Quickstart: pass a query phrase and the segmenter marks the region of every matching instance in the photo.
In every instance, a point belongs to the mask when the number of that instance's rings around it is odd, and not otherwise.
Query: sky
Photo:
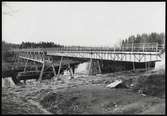
[[[27,42],[27,41],[31,42],[50,41],[60,44],[67,45],[96,46],[113,46],[119,44],[120,40],[124,39],[132,35],[155,32],[160,33],[165,31],[165,2],[6,2],[6,5],[2,5],[2,12],[8,12],[7,14],[3,13],[2,16],[2,39],[7,42],[16,43]]]

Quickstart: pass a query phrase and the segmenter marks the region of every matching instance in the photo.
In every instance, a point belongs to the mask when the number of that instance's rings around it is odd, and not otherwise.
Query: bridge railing
[[[68,52],[73,51],[122,51],[137,52],[158,52],[163,49],[164,49],[164,45],[159,45],[156,43],[157,44],[153,43],[141,43],[139,44],[135,44],[133,45],[129,44],[129,45],[127,44],[120,47],[115,47],[117,48],[111,47],[76,47],[66,46],[58,48],[46,48],[49,50],[60,51],[64,52],[62,51],[70,51]]]
[[[37,54],[42,54],[40,55],[44,54],[42,53],[47,54],[47,51],[51,51],[64,52],[73,52],[77,51],[92,52],[96,51],[101,52],[105,52],[103,51],[108,52],[112,51],[115,52],[119,51],[132,52],[159,52],[159,51],[164,49],[165,47],[165,45],[163,44],[159,45],[161,44],[153,43],[141,43],[137,44],[129,44],[123,45],[120,47],[114,47],[116,48],[112,47],[88,47],[74,46],[70,47],[72,46],[68,46],[53,48],[41,48],[23,49],[13,50],[16,51],[22,54],[28,54],[26,53],[30,54],[32,53]]]
[[[159,52],[157,51],[164,49],[164,46],[156,45],[155,47],[153,46],[150,47],[149,45],[138,46],[133,45],[133,47],[127,46],[123,46],[118,48],[102,47],[74,47],[68,46],[56,48],[35,49],[21,49],[19,53],[21,57],[26,59],[43,62],[47,60],[50,61],[49,57],[53,55],[59,56],[76,57],[93,58],[97,59],[114,60],[134,61],[138,61],[140,62],[147,61],[142,59],[150,59],[150,61],[159,59],[158,58]],[[47,57],[49,58],[46,58]]]

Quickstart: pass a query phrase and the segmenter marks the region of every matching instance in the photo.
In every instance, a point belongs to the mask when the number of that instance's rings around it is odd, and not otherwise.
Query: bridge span
[[[62,56],[66,57],[83,58],[92,59],[103,60],[120,61],[135,62],[139,62],[160,61],[161,59],[161,55],[159,51],[132,51],[118,50],[114,50],[104,49],[80,49],[60,48],[35,48],[31,49],[21,49],[15,50],[15,52],[17,51],[18,52],[20,57],[23,58],[31,59],[38,62],[42,62],[44,61],[43,56],[45,56],[45,60],[50,61],[51,61],[52,58],[50,57],[55,56]]]
[[[115,70],[113,69],[123,65],[124,69],[132,69],[134,70],[138,68],[143,68],[153,67],[155,66],[155,62],[160,61],[161,61],[161,54],[159,49],[151,47],[151,49],[147,47],[143,48],[144,47],[137,49],[139,48],[125,49],[126,48],[120,49],[101,48],[85,47],[61,47],[57,48],[41,48],[21,49],[15,49],[14,51],[19,57],[19,58],[41,63],[43,64],[41,71],[40,78],[42,78],[42,73],[44,70],[45,64],[49,64],[53,67],[59,67],[55,72],[55,69],[53,68],[55,76],[56,76],[56,71],[58,76],[60,73],[61,67],[64,65],[68,65],[69,70],[70,68],[70,64],[78,64],[82,62],[84,61],[82,60],[89,61],[91,63],[89,69],[97,67],[95,72],[101,73],[104,70]],[[72,62],[62,63],[64,62],[63,58],[68,58],[73,60],[78,59],[82,61],[80,62]],[[74,70],[70,72],[72,73],[73,72],[74,74]],[[56,59],[60,58],[59,59],[59,60]],[[56,62],[59,61],[59,63]],[[74,69],[74,67],[71,68]],[[95,62],[97,63],[92,63]]]

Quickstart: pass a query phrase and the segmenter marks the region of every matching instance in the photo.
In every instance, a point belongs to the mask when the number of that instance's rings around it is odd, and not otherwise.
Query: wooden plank
[[[41,63],[43,63],[43,61],[42,60],[38,60],[25,57],[21,56],[19,56],[20,58],[29,60],[34,61]]]

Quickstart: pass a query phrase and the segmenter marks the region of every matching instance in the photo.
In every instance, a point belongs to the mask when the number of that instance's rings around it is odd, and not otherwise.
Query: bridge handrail
[[[15,49],[12,51],[19,52],[28,52],[26,51],[30,52],[32,51],[32,52],[36,51],[34,52],[47,52],[47,50],[62,51],[142,51],[142,50],[146,52],[148,51],[149,52],[154,51],[152,52],[156,51],[158,52],[159,50],[164,49],[165,44],[164,46],[164,44],[150,43],[138,43],[134,45],[133,44],[133,48],[131,44],[128,44],[131,46],[124,45],[124,46],[113,48],[115,47],[91,47],[75,46],[70,46],[58,47],[54,48],[56,47],[50,48],[29,48],[19,49]],[[153,46],[153,44],[156,44],[156,46]],[[136,46],[138,45],[143,45],[141,46]]]

